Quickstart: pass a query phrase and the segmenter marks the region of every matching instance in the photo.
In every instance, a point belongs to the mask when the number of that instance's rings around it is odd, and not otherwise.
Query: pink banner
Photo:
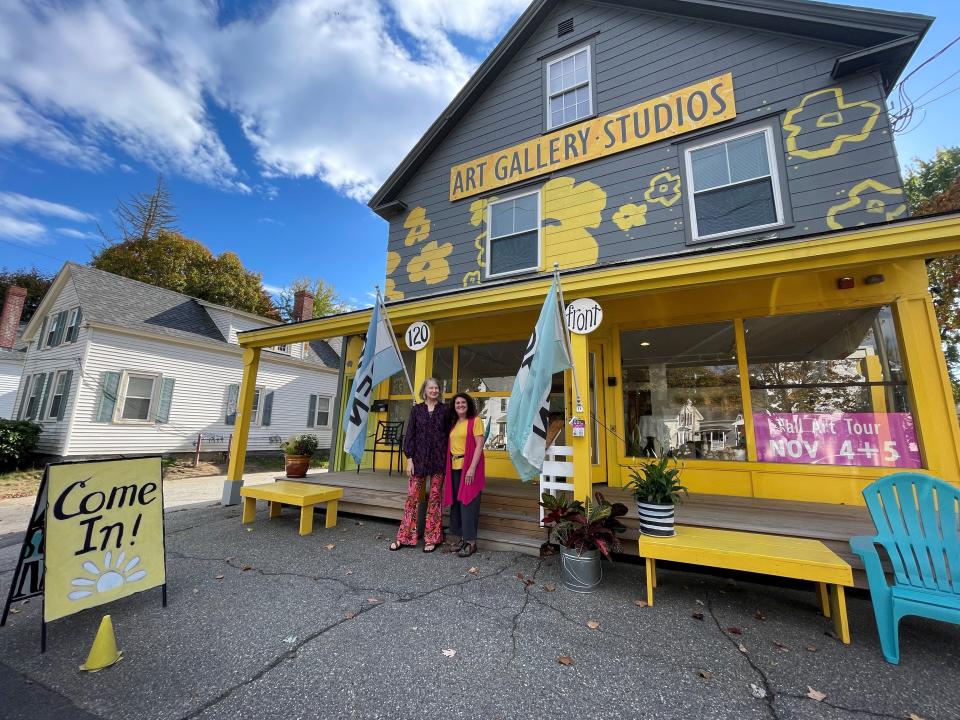
[[[754,413],[754,427],[759,461],[766,462],[908,468],[920,468],[922,464],[912,414],[906,413]]]

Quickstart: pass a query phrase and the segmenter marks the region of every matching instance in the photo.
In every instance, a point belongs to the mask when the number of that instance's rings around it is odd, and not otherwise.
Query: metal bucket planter
[[[637,502],[641,534],[650,536],[669,537],[675,535],[675,506],[671,504],[660,504]]]
[[[599,585],[602,578],[601,559],[599,550],[587,551],[580,554],[574,549],[561,546],[560,550],[561,558],[561,583],[567,588],[576,592],[588,593],[594,591]]]

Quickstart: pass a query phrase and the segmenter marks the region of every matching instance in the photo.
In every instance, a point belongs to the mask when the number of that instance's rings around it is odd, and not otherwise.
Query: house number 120
[[[408,348],[412,351],[416,351],[421,349],[427,345],[431,338],[430,327],[426,322],[418,321],[409,326],[405,334],[405,341]]]

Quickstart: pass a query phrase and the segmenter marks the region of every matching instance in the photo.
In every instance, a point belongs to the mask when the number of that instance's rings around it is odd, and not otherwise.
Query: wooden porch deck
[[[733,497],[704,494],[692,494],[677,510],[677,524],[819,539],[853,566],[856,587],[867,587],[860,559],[850,551],[848,540],[855,535],[873,535],[875,530],[866,507],[844,506],[805,502]],[[494,549],[511,550],[537,555],[547,532],[539,526],[538,485],[514,480],[488,478],[481,504],[479,539],[483,546]],[[329,473],[310,473],[305,481],[344,488],[344,496],[340,502],[340,511],[400,521],[406,496],[406,477],[395,473],[391,477],[384,471],[361,470]],[[632,497],[620,488],[595,485],[610,502],[623,502],[630,509],[624,523],[629,528],[622,538],[625,555],[637,556],[638,518]]]

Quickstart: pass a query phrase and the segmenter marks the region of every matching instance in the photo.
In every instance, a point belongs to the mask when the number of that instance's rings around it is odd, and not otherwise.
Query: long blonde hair
[[[437,401],[439,405],[444,402],[443,393],[443,386],[436,377],[428,377],[421,385],[418,395],[421,401],[422,402],[426,402],[426,388],[428,384],[432,383],[436,385],[440,391]]]

